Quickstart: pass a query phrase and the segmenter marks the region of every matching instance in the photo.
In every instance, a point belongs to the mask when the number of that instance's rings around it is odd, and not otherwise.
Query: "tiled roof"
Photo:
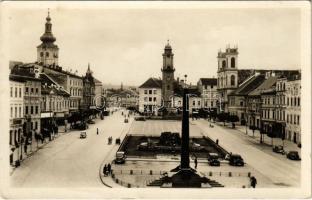
[[[255,75],[241,85],[234,91],[229,95],[247,95],[255,89],[262,83],[264,82],[265,78],[265,76],[264,75],[260,75],[256,76]]]
[[[278,78],[279,77],[268,77],[263,83],[259,85],[256,89],[249,93],[251,94],[248,95],[254,96],[261,95],[261,92],[267,90],[271,88],[275,85]]]
[[[154,78],[150,78],[142,84],[139,88],[162,88],[162,80]]]
[[[204,85],[217,85],[217,79],[215,78],[200,78],[200,80],[203,86]]]

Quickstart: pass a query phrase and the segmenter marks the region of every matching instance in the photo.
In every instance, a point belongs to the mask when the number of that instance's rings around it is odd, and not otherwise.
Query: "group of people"
[[[111,164],[109,163],[107,164],[105,164],[103,168],[103,172],[104,176],[106,176],[110,175],[112,171],[111,166]]]

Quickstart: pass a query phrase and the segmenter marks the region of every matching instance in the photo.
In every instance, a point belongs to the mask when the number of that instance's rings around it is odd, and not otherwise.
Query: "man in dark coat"
[[[250,179],[251,185],[252,188],[256,188],[257,181],[255,177],[253,175]]]

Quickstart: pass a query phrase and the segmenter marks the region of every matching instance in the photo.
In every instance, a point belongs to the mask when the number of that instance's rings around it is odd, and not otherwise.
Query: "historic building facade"
[[[285,92],[287,104],[286,107],[286,138],[291,141],[295,143],[301,143],[301,80],[298,78],[292,80],[288,80],[286,84],[286,92]]]
[[[147,81],[142,84],[139,88],[139,111],[141,112],[145,112],[151,114],[157,115],[158,113],[158,109],[163,105],[162,98],[162,81],[159,79],[153,78],[149,78]]]
[[[92,75],[91,69],[89,64],[88,67],[86,74],[83,78],[83,102],[82,107],[84,110],[95,109],[95,85],[94,78]]]
[[[162,54],[163,58],[163,66],[161,70],[162,72],[162,91],[161,89],[162,95],[161,95],[163,100],[162,100],[164,104],[164,107],[169,108],[171,108],[172,107],[171,100],[174,94],[174,81],[175,83],[174,75],[175,67],[174,69],[173,59],[174,55],[172,52],[172,48],[169,43],[165,46],[164,53]]]
[[[10,75],[9,79],[10,81],[10,118],[9,116],[10,122],[9,140],[10,150],[10,163],[11,165],[15,165],[17,161],[19,161],[21,156],[23,153],[21,146],[21,141],[24,119],[24,100],[25,80],[24,80],[19,77],[14,75]]]
[[[53,43],[57,40],[56,39],[53,35],[52,30],[52,26],[51,19],[48,12],[48,16],[46,17],[45,30],[44,34],[40,37],[40,40],[43,42],[38,46],[37,47],[37,62],[42,65],[58,65],[58,53],[59,49],[57,45],[56,45]]]
[[[221,104],[219,107],[222,109],[218,111],[224,112],[228,112],[228,95],[238,87],[238,74],[237,63],[238,51],[237,47],[231,48],[228,46],[225,51],[226,52],[219,51],[217,56],[218,60],[218,72],[217,70],[218,78],[218,90],[220,98],[219,104]]]
[[[217,109],[217,104],[219,96],[218,94],[217,87],[217,80],[219,79],[213,78],[200,78],[197,84],[198,89],[201,94],[202,100],[201,99],[202,105],[202,107],[208,109]]]

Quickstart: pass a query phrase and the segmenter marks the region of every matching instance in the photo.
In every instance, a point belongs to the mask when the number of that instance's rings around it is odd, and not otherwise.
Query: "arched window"
[[[231,68],[235,68],[235,58],[233,56],[231,59]]]
[[[226,66],[226,61],[224,59],[222,62],[222,68],[225,68]]]
[[[235,76],[233,75],[231,75],[231,86],[235,86]]]

